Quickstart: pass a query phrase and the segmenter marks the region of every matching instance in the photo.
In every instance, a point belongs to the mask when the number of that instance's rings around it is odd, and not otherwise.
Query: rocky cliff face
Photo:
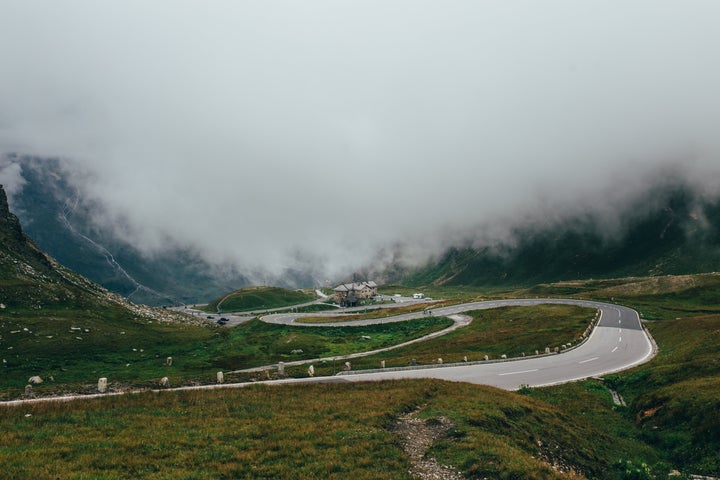
[[[8,240],[12,239],[16,242],[22,243],[24,236],[20,223],[17,217],[10,212],[6,193],[2,184],[0,186],[0,231],[6,234]]]
[[[1,184],[0,186],[0,280],[8,281],[9,277],[24,278],[32,272],[47,274],[51,273],[54,262],[37,247],[24,233],[19,220],[17,216],[10,212],[6,193]]]

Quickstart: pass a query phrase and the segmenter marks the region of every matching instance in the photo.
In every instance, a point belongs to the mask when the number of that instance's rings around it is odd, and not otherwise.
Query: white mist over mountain
[[[614,213],[651,183],[674,175],[715,195],[719,170],[720,80],[720,4],[712,1],[544,2],[522,1],[320,1],[234,2],[158,1],[88,2],[5,2],[0,19],[0,152],[61,158],[72,183],[99,206],[96,222],[151,254],[170,245],[192,248],[212,263],[279,272],[288,267],[309,267],[329,275],[345,275],[394,245],[404,245],[406,260],[420,260],[455,242],[493,242],[504,238],[513,222],[544,222],[585,209],[602,213],[611,225]],[[23,183],[8,159],[1,174],[10,194]]]

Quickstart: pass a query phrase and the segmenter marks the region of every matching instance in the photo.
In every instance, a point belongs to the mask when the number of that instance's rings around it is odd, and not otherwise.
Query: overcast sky
[[[661,167],[678,163],[697,183],[714,190],[720,165],[720,1],[512,1],[342,1],[156,1],[4,0],[0,5],[0,152],[62,157],[86,194],[101,201],[106,214],[98,219],[151,252],[170,241],[199,248],[210,261],[283,269],[298,255],[324,266],[330,275],[346,275],[385,245],[403,241],[416,253],[426,254],[461,238],[483,240],[501,236],[510,219],[590,207],[613,211]]]

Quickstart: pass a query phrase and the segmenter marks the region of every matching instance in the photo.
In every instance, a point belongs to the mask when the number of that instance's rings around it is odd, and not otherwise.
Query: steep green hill
[[[284,288],[264,286],[256,286],[242,288],[220,297],[209,303],[206,308],[209,312],[221,311],[228,312],[235,312],[277,308],[300,304],[312,301],[316,299],[315,295],[308,294],[301,291],[284,289]]]
[[[43,252],[25,235],[17,217],[10,213],[4,189],[0,185],[0,348],[2,352],[2,386],[20,390],[30,376],[56,377],[57,383],[68,386],[81,380],[87,381],[111,371],[121,371],[124,365],[140,361],[144,354],[136,351],[146,348],[158,357],[186,350],[198,341],[211,338],[215,330],[203,326],[201,321],[175,312],[136,305],[71,271]],[[149,377],[151,373],[144,369],[127,371],[125,379]],[[0,398],[17,396],[17,390],[2,390]],[[181,350],[179,345],[189,345]]]

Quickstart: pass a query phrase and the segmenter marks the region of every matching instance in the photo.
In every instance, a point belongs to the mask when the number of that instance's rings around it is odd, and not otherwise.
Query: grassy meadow
[[[0,399],[13,399],[21,395],[30,376],[38,375],[47,381],[34,388],[38,396],[66,392],[90,392],[95,389],[98,377],[107,377],[112,389],[119,390],[134,387],[156,387],[160,378],[167,376],[173,385],[215,382],[215,372],[244,369],[272,363],[346,354],[386,347],[407,341],[450,326],[452,321],[442,318],[424,318],[407,322],[361,327],[330,328],[275,325],[254,320],[232,328],[223,328],[211,325],[204,327],[155,322],[135,318],[120,309],[101,312],[53,312],[15,311],[0,317],[0,347],[3,352],[3,374],[0,378]],[[227,380],[249,380],[251,376],[238,376]],[[166,364],[167,357],[174,358],[171,366]]]
[[[418,415],[429,425],[448,417],[454,425],[428,452],[441,463],[457,467],[467,478],[518,479],[666,479],[674,468],[685,474],[720,475],[720,316],[716,304],[719,283],[714,275],[620,279],[547,284],[515,292],[517,296],[569,296],[614,301],[639,309],[659,347],[659,355],[647,364],[604,378],[551,387],[508,392],[486,387],[437,380],[252,387],[211,391],[145,393],[80,401],[0,408],[0,463],[7,478],[393,478],[409,478],[410,465],[393,426],[400,415],[420,408]],[[381,330],[396,324],[336,330],[318,327],[282,327],[254,321],[229,329],[189,327],[144,322],[107,313],[78,312],[70,319],[58,312],[50,325],[41,315],[28,311],[14,317],[3,311],[1,347],[7,363],[1,378],[3,398],[17,398],[29,374],[57,373],[56,385],[69,390],[95,381],[109,364],[131,386],[169,373],[163,358],[172,355],[176,360],[170,372],[183,372],[175,378],[185,381],[234,366],[293,359],[292,348],[314,356],[334,355],[393,342],[444,326],[448,320],[428,318],[425,324],[404,325],[407,331]],[[375,368],[383,358],[387,365],[432,362],[440,355],[447,363],[466,356],[513,356],[576,339],[595,314],[579,307],[546,305],[538,307],[513,307],[473,312],[473,324],[448,336],[378,356],[352,360],[353,368]],[[489,292],[460,290],[454,300],[486,298]],[[94,331],[103,339],[94,350],[73,337],[91,338]],[[609,388],[619,391],[628,406],[614,405]],[[328,364],[315,366],[317,374],[332,373]],[[51,385],[36,386],[38,394],[53,392]],[[58,335],[56,350],[49,350],[50,335]],[[78,326],[91,332],[70,331]]]
[[[212,313],[219,312],[240,312],[285,307],[310,302],[317,299],[316,295],[310,292],[294,290],[290,290],[282,288],[265,286],[254,286],[240,289],[209,302],[203,309],[208,312]]]
[[[634,449],[637,457],[655,463],[657,457],[652,449],[637,444],[637,440],[604,433],[604,428],[560,407],[523,395],[480,386],[433,381],[401,381],[359,384],[321,384],[298,386],[262,386],[214,391],[146,393],[63,404],[53,403],[0,409],[0,420],[5,434],[0,439],[0,463],[7,478],[82,478],[105,479],[138,478],[169,479],[251,478],[410,479],[408,461],[393,430],[398,415],[420,408],[419,416],[429,423],[443,415],[455,424],[447,438],[437,443],[431,452],[441,462],[456,465],[470,478],[528,479],[613,478],[623,478],[606,470],[607,459],[624,461],[626,449]],[[609,397],[589,395],[589,399],[614,422],[624,422],[622,416],[609,410]]]

